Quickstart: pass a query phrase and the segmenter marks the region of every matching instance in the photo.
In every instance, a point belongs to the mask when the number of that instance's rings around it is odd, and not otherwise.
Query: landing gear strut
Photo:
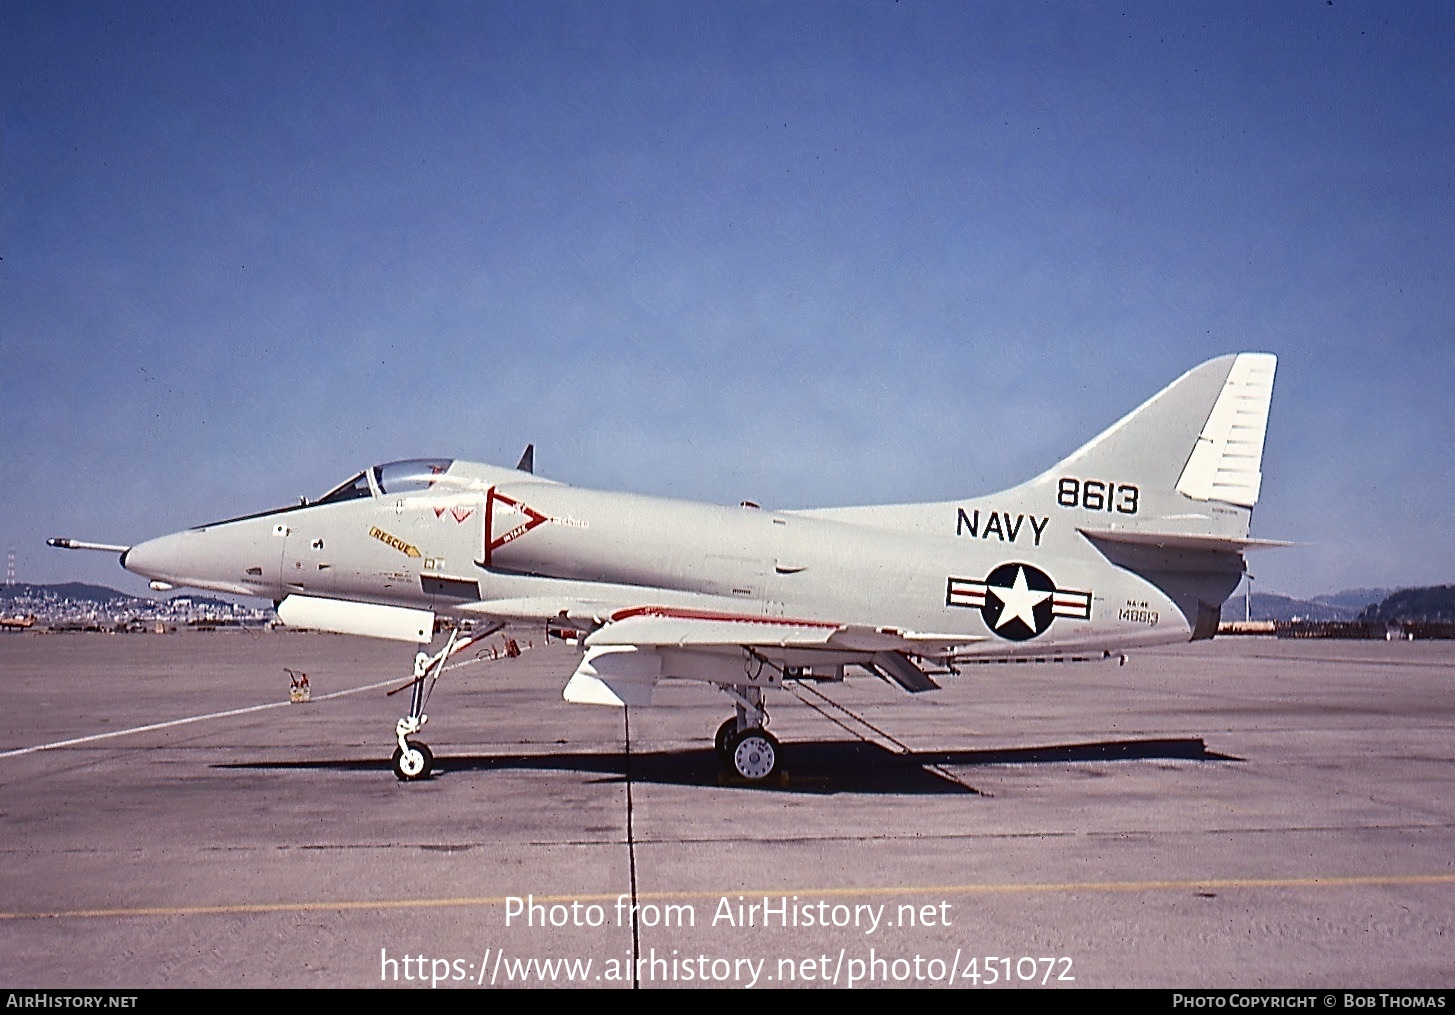
[[[432,753],[425,743],[410,738],[419,731],[429,719],[423,710],[434,684],[442,673],[447,659],[477,639],[470,637],[461,638],[458,629],[453,629],[444,647],[433,657],[421,651],[415,656],[410,712],[396,722],[395,737],[397,745],[392,757],[392,767],[396,777],[402,781],[414,781],[428,778],[432,774],[434,762]]]
[[[422,709],[427,698],[426,679],[429,668],[428,659],[422,651],[417,655],[415,663],[415,678],[412,690],[410,714],[399,719],[396,725],[396,739],[397,745],[392,758],[392,766],[395,774],[402,782],[428,778],[433,769],[433,756],[426,744],[407,738],[412,734],[417,733],[429,719]]]
[[[762,705],[762,689],[758,687],[719,686],[736,700],[736,714],[719,726],[714,739],[715,750],[725,770],[745,780],[757,782],[769,779],[779,771],[782,748],[778,741],[763,728],[768,722],[768,716]]]

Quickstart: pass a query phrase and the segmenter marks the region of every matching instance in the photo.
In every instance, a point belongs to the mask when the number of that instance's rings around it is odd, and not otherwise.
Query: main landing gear
[[[769,721],[762,704],[762,689],[757,687],[740,688],[729,685],[720,685],[721,689],[736,699],[736,714],[721,725],[714,738],[715,749],[721,763],[728,773],[751,782],[761,782],[777,774],[780,768],[781,744],[762,727]]]

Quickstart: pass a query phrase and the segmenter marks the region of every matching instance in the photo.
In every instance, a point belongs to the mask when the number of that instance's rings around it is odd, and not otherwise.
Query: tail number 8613
[[[1137,485],[1100,480],[1063,477],[1058,480],[1057,504],[1066,508],[1076,508],[1109,513],[1114,512],[1128,515],[1138,513],[1139,491]]]

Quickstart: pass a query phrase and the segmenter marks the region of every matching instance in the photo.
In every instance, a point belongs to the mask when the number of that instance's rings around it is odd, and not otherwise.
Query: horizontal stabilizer
[[[1286,541],[1183,533],[1136,530],[1099,530],[1079,528],[1079,532],[1094,540],[1140,546],[1148,546],[1169,549],[1238,553],[1248,550],[1285,547],[1297,545]]]

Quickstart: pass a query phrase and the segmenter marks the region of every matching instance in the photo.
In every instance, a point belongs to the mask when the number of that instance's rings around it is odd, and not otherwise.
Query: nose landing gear
[[[392,767],[397,777],[404,782],[428,778],[433,769],[433,755],[427,745],[413,740],[406,740],[403,747],[395,748],[392,759]]]
[[[393,754],[391,764],[396,777],[402,781],[426,780],[433,772],[434,761],[432,753],[425,743],[409,738],[421,729],[428,719],[423,710],[435,682],[439,679],[450,656],[476,641],[479,637],[461,637],[458,628],[452,630],[445,646],[433,657],[421,651],[415,656],[414,675],[412,686],[410,714],[397,720],[395,733],[397,746]]]

